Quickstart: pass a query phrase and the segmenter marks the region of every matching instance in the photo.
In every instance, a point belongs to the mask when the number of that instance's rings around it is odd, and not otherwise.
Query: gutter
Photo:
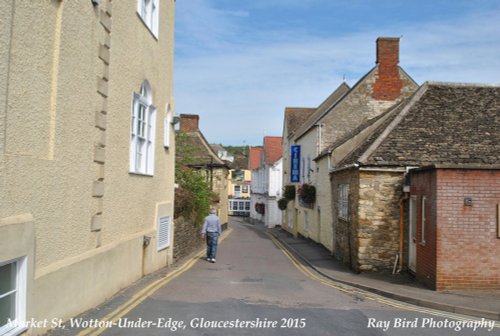
[[[331,168],[329,171],[329,173],[337,172],[346,170],[358,168],[360,165],[356,163],[352,164],[350,164],[342,167],[340,168]]]

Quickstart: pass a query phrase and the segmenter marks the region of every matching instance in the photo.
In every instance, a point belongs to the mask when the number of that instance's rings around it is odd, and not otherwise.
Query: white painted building
[[[282,153],[282,137],[276,137],[266,136],[264,139],[264,144],[263,148],[250,148],[250,167],[252,171],[251,194],[251,202],[250,217],[255,220],[263,222],[266,227],[271,228],[281,224],[282,218],[282,211],[278,209],[277,201],[281,198],[282,192],[282,175],[283,163],[281,155]]]

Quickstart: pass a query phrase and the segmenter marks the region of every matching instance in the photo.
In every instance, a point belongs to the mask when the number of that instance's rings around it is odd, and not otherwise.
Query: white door
[[[409,264],[408,266],[411,271],[416,272],[416,260],[417,244],[416,246],[417,240],[417,196],[411,196],[410,201],[409,214],[410,212],[409,221]]]

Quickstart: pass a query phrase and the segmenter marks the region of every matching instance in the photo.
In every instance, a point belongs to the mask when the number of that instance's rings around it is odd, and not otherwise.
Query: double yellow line
[[[387,299],[368,293],[369,292],[344,287],[336,284],[332,281],[316,273],[314,273],[294,256],[288,250],[282,243],[271,234],[267,233],[275,245],[285,254],[295,267],[305,275],[311,279],[319,282],[324,285],[346,293],[352,295],[361,296],[367,299],[397,308],[410,311],[414,311],[428,314],[436,316],[449,318],[464,321],[477,321],[477,319],[464,317],[460,315],[450,314],[445,312],[414,306],[407,304],[403,304],[393,300]],[[495,328],[500,328],[500,323],[495,323]]]
[[[165,285],[191,268],[200,258],[206,251],[201,250],[179,268],[168,274],[164,277],[155,281],[144,288],[131,297],[132,298],[104,317],[99,319],[100,325],[106,325],[103,327],[91,327],[84,330],[79,333],[78,336],[96,336],[101,334],[110,327],[107,325],[113,325],[120,319]],[[220,241],[224,240],[233,230],[229,229],[221,236]]]

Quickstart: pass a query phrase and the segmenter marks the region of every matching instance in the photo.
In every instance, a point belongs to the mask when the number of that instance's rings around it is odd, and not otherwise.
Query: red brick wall
[[[378,64],[378,77],[373,86],[372,98],[379,100],[388,100],[386,101],[394,100],[400,97],[403,84],[403,82],[399,76],[399,70],[398,66],[399,60],[399,38],[379,38],[377,41],[377,59],[376,63]]]
[[[417,249],[416,268],[416,279],[425,284],[430,288],[435,289],[436,283],[436,174],[434,170],[427,170],[411,175],[411,196],[416,196],[417,224],[417,240],[416,245]],[[422,235],[422,197],[426,196],[425,223],[425,239]],[[405,235],[408,235],[409,231],[405,231]],[[408,244],[412,243],[408,239]],[[425,243],[422,242],[424,239]]]
[[[439,290],[457,288],[500,288],[500,241],[497,237],[497,205],[500,201],[500,171],[474,170],[438,170],[437,174],[438,184],[438,215],[437,288]],[[473,206],[464,206],[464,197],[472,197]]]
[[[497,205],[500,201],[500,171],[495,170],[438,169],[430,171],[421,171],[412,174],[412,193],[429,193],[427,205],[428,210],[426,246],[418,246],[417,253],[417,278],[438,290],[442,290],[466,288],[500,288],[500,241],[497,237]],[[433,183],[436,183],[436,200],[431,199]],[[473,206],[463,205],[466,197],[472,198]],[[435,250],[435,257],[433,262],[433,254]],[[435,272],[432,271],[435,263]],[[436,208],[431,208],[434,203]],[[435,229],[431,228],[435,223]]]

